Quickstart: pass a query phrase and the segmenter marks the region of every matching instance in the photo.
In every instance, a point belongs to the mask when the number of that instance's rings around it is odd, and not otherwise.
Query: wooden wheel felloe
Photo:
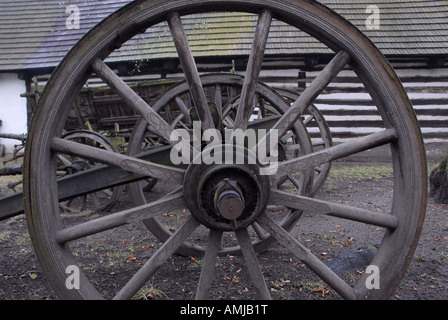
[[[258,298],[269,299],[270,294],[248,231],[248,225],[256,223],[338,293],[341,297],[350,299],[383,298],[390,296],[404,274],[416,246],[423,221],[426,203],[426,168],[420,131],[410,103],[397,77],[385,59],[368,39],[338,15],[318,3],[308,0],[225,1],[209,0],[142,0],[133,2],[98,25],[73,48],[54,73],[41,99],[30,130],[26,159],[25,193],[27,218],[38,258],[55,291],[63,298],[104,298],[87,276],[87,270],[81,270],[79,289],[68,289],[65,284],[67,278],[66,267],[77,264],[80,254],[73,255],[70,246],[78,240],[96,236],[102,232],[149,219],[163,212],[188,209],[186,220],[116,292],[114,299],[130,299],[199,227],[210,230],[196,298],[207,298],[213,278],[215,263],[223,234],[231,232],[235,234]],[[278,172],[262,177],[255,172],[263,167],[256,161],[250,167],[240,164],[227,168],[218,163],[207,166],[192,163],[185,168],[161,161],[177,142],[188,151],[190,143],[170,139],[174,131],[171,125],[124,83],[103,61],[115,49],[138,33],[160,22],[168,22],[202,129],[214,129],[216,125],[182,26],[182,15],[218,11],[246,12],[259,15],[235,121],[235,128],[247,129],[252,112],[262,62],[271,24],[274,19],[307,32],[335,52],[334,58],[272,126],[283,138],[297,122],[307,108],[341,70],[348,65],[355,71],[374,101],[383,120],[383,127],[376,133],[278,163]],[[367,273],[352,286],[338,276],[265,211],[268,204],[285,206],[300,211],[304,210],[373,226],[382,230],[381,245],[371,264],[377,266],[380,274],[380,290],[372,290],[366,287]],[[121,155],[61,139],[64,123],[72,101],[92,72],[101,78],[163,138],[172,144],[138,155]],[[316,199],[309,196],[293,194],[276,189],[276,182],[287,174],[294,174],[375,147],[385,145],[390,146],[393,162],[393,195],[390,215],[344,204]],[[107,184],[115,185],[149,177],[170,185],[177,186],[176,190],[148,203],[85,222],[71,225],[61,218],[58,206],[58,188],[55,166],[58,153],[69,153],[102,162],[108,166],[101,168],[122,176]],[[237,213],[221,211],[220,206],[205,210],[201,201],[209,202],[206,185],[212,185],[214,197],[240,208]],[[199,174],[197,185],[184,180],[193,173]],[[222,220],[236,221],[233,228],[221,228]],[[243,172],[244,182],[232,176],[235,171]],[[243,148],[238,152],[252,158],[250,150]],[[269,141],[270,135],[265,135],[257,144]],[[192,196],[184,188],[194,188],[196,193]],[[86,171],[84,177],[94,174]],[[247,185],[258,186],[249,190]],[[199,154],[205,156],[206,148]],[[246,195],[253,192],[251,199]]]

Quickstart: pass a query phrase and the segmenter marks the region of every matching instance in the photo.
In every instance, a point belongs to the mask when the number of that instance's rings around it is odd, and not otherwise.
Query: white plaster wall
[[[18,79],[17,74],[11,73],[0,73],[0,120],[2,120],[2,124],[0,127],[0,133],[17,134],[27,134],[27,105],[26,98],[20,97],[21,94],[26,92],[26,86],[25,81]],[[6,139],[0,139],[0,144],[5,145],[5,153],[12,153],[14,149],[14,145],[20,142],[16,140]]]

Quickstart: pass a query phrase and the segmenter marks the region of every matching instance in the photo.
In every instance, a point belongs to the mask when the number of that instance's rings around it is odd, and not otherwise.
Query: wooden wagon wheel
[[[79,212],[87,210],[89,201],[89,207],[97,212],[104,212],[108,211],[116,204],[124,190],[124,186],[119,186],[117,187],[103,190],[96,193],[91,193],[59,203],[60,207],[67,212]],[[118,148],[107,138],[100,133],[88,130],[76,130],[65,133],[62,137],[64,139],[88,145],[94,147],[103,149],[112,152],[119,152]],[[90,161],[76,156],[75,157],[68,155],[59,154],[58,159],[63,167],[58,170],[62,169],[65,173],[63,176],[77,173],[95,166],[95,162]]]
[[[221,114],[222,130],[231,130],[234,125],[234,121],[240,101],[244,78],[235,74],[220,73],[201,76],[201,84],[206,91],[209,105],[217,106],[217,110]],[[258,113],[248,121],[248,128],[269,130],[288,108],[288,104],[280,94],[260,82],[256,89],[256,98],[257,102],[254,108]],[[187,82],[181,82],[164,91],[151,105],[155,112],[165,111],[171,106],[179,112],[170,125],[174,128],[187,128],[191,133],[194,122],[186,105],[190,104],[189,87]],[[279,161],[286,161],[298,156],[311,153],[310,137],[300,119],[279,143]],[[311,196],[311,189],[318,189],[313,184],[313,174],[311,169],[293,174],[288,174],[278,180],[277,189],[296,188],[297,194]],[[154,142],[144,143],[146,135],[153,137],[145,140],[154,140],[154,130],[141,118],[135,127],[128,146],[128,154],[133,156],[137,155],[146,149],[154,148]],[[143,221],[149,230],[160,240],[164,242],[172,236],[173,224],[179,224],[178,218],[172,219],[172,224],[168,221],[162,222],[157,217]],[[275,241],[255,222],[252,227],[253,239],[252,243],[256,252],[266,251]],[[129,186],[130,196],[136,205],[143,205],[155,196],[150,194],[147,199],[141,184],[137,182]],[[291,212],[283,217],[279,223],[285,230],[290,230],[301,216],[302,210],[290,210]],[[189,243],[181,246],[177,252],[187,256],[195,256],[204,254],[205,248],[198,245]],[[223,244],[220,250],[220,255],[231,254],[239,254],[241,248],[237,245],[228,242],[227,246]]]
[[[391,295],[404,274],[415,250],[422,226],[426,204],[426,170],[424,149],[418,123],[410,103],[394,71],[372,43],[349,23],[332,11],[318,3],[310,0],[268,0],[262,1],[242,0],[145,0],[133,2],[110,16],[91,31],[73,48],[54,73],[41,99],[32,123],[26,152],[25,203],[32,241],[42,267],[57,294],[64,298],[103,298],[81,269],[79,289],[66,287],[67,267],[78,263],[70,248],[70,242],[120,226],[150,218],[159,213],[187,207],[193,212],[185,222],[117,292],[116,299],[131,298],[156,272],[201,224],[211,230],[197,292],[197,298],[206,298],[213,279],[216,257],[224,227],[214,212],[203,213],[191,191],[203,187],[210,181],[201,177],[223,176],[238,172],[252,185],[254,210],[247,213],[239,191],[232,181],[226,181],[218,196],[226,204],[232,204],[237,210],[230,211],[223,207],[223,216],[239,223],[234,224],[235,232],[255,288],[259,298],[270,298],[270,292],[265,282],[246,228],[255,221],[345,299],[385,298]],[[261,176],[258,172],[262,168],[258,163],[248,166],[215,166],[190,165],[186,170],[175,166],[156,164],[157,152],[146,155],[146,159],[107,152],[99,152],[88,147],[61,139],[64,123],[72,102],[93,70],[169,142],[174,129],[131,90],[103,61],[113,51],[136,34],[151,26],[164,21],[168,22],[204,130],[215,127],[182,25],[181,15],[217,11],[248,12],[259,16],[236,121],[236,127],[244,128],[249,117],[271,22],[273,18],[307,32],[337,54],[273,127],[282,135],[289,130],[306,109],[336,75],[349,63],[370,94],[383,120],[384,128],[373,134],[281,163],[276,174]],[[179,191],[142,206],[133,208],[73,226],[65,226],[59,214],[55,163],[58,152],[75,154],[100,161],[133,174],[153,177],[165,182],[180,185]],[[382,145],[390,146],[393,159],[393,194],[391,214],[382,214],[351,206],[278,191],[270,185],[287,172],[296,172]],[[370,224],[384,230],[380,246],[371,264],[377,266],[380,277],[380,290],[371,290],[366,284],[369,275],[365,274],[352,286],[339,277],[320,260],[263,211],[266,205],[280,203],[288,207]],[[253,155],[245,148],[236,151],[246,159],[253,159]],[[180,142],[186,149],[191,145]]]

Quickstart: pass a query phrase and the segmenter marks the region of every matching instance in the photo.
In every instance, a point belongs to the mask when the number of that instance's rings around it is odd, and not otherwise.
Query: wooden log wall
[[[362,84],[353,72],[344,70],[338,76],[317,99],[314,103],[324,115],[330,127],[335,141],[366,135],[380,130],[382,123],[381,119],[369,95]],[[396,70],[412,103],[421,127],[425,142],[441,141],[448,140],[448,68],[428,69],[418,69],[406,68]],[[300,91],[314,79],[318,72],[307,72],[298,76],[294,70],[281,70],[281,77],[273,73],[266,72],[262,74],[261,80],[272,86],[293,89]],[[317,128],[309,130],[316,136]]]
[[[352,71],[344,70],[337,77],[316,100],[315,104],[324,115],[330,126],[334,141],[366,135],[381,130],[381,119],[363,85]],[[448,66],[433,68],[424,65],[420,66],[410,64],[396,63],[394,66],[410,98],[422,129],[425,142],[442,141],[448,142]],[[101,128],[113,127],[116,122],[122,125],[133,125],[137,118],[136,114],[129,108],[127,108],[119,97],[109,89],[102,87],[102,83],[94,79],[89,82],[89,88],[83,91],[78,99],[77,106],[70,115],[75,127],[84,120],[100,121],[96,125]],[[311,71],[305,72],[298,69],[289,69],[285,68],[278,71],[268,70],[262,70],[259,80],[271,86],[290,89],[300,92],[315,78],[319,71]],[[145,75],[125,78],[126,82],[133,83],[133,87],[145,100],[149,101],[182,77],[182,73],[174,73],[161,80],[159,75]],[[318,136],[318,127],[310,127],[311,136]],[[48,78],[44,76],[39,78],[39,83],[43,86]]]

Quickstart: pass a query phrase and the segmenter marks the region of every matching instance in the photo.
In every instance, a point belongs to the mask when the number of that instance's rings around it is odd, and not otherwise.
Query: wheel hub
[[[243,164],[236,164],[228,161],[218,164],[207,164],[194,161],[187,170],[184,181],[184,194],[191,213],[203,224],[210,228],[226,231],[234,231],[246,227],[255,221],[259,215],[263,212],[267,205],[269,192],[269,179],[259,174],[259,165],[248,159],[255,159],[249,156],[250,151],[244,148],[231,148],[232,156],[237,159],[241,155],[245,160]],[[227,156],[225,147],[219,150],[225,158]]]

